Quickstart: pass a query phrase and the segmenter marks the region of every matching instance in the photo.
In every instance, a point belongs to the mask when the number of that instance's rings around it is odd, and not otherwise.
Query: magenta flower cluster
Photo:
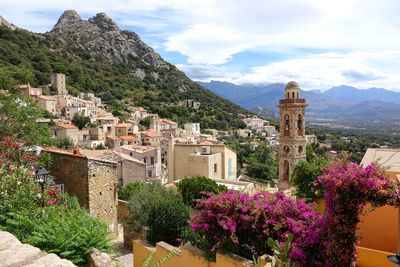
[[[342,161],[332,163],[329,167],[323,169],[323,175],[317,178],[325,189],[326,214],[325,219],[325,241],[323,245],[327,259],[325,266],[349,266],[356,260],[357,230],[357,225],[360,221],[360,216],[366,204],[370,203],[373,207],[377,207],[389,204],[393,205],[397,205],[399,194],[398,188],[392,180],[384,174],[383,170],[374,163],[363,168],[356,164]]]
[[[256,194],[251,196],[234,191],[229,191],[218,195],[210,194],[209,199],[199,200],[190,222],[192,230],[199,232],[205,241],[214,245],[211,251],[229,251],[250,258],[254,255],[258,256],[270,252],[266,242],[269,237],[284,242],[290,232],[294,235],[290,257],[300,263],[304,264],[310,260],[317,262],[320,254],[316,253],[323,231],[323,217],[320,213],[316,212],[314,204],[306,204],[303,200],[295,201],[281,193],[274,195],[268,193]]]

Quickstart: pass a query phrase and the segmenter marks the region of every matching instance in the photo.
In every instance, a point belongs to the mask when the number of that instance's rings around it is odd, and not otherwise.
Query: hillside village
[[[355,137],[341,136],[332,142],[333,135],[306,128],[308,103],[298,83],[290,80],[285,86],[275,104],[279,110],[278,123],[242,110],[196,85],[187,77],[179,73],[132,32],[122,31],[104,12],[84,21],[74,10],[64,12],[51,32],[35,38],[53,40],[74,46],[74,42],[85,42],[85,38],[99,41],[80,54],[83,58],[98,57],[95,68],[104,71],[109,60],[119,62],[116,73],[122,73],[122,66],[132,68],[118,88],[114,87],[108,91],[89,83],[70,69],[64,73],[49,67],[34,79],[34,86],[16,68],[5,71],[0,90],[0,212],[0,267],[81,266],[97,267],[196,266],[203,267],[268,266],[320,266],[333,267],[357,265],[363,267],[388,266],[387,257],[400,258],[396,254],[400,174],[398,150],[389,147],[390,143],[362,144],[369,147],[357,163],[350,156]],[[9,28],[0,33],[10,37],[17,28],[0,17],[0,24]],[[121,40],[121,48],[114,47],[113,39]],[[64,62],[64,69],[73,68]],[[103,74],[98,81],[107,81]],[[127,89],[126,84],[137,87]],[[78,25],[78,33],[72,32]]]

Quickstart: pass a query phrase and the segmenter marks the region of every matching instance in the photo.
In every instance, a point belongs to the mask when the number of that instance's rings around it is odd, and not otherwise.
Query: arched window
[[[287,94],[287,99],[289,99],[290,95],[289,96],[289,91]]]
[[[298,152],[300,155],[303,151],[303,146],[299,146],[298,148]]]
[[[297,100],[299,97],[299,92],[297,92]]]
[[[284,155],[288,155],[290,151],[290,148],[288,146],[284,146],[283,149],[283,151]]]
[[[284,171],[283,175],[283,179],[285,180],[289,180],[289,163],[286,159],[283,164],[283,171]]]
[[[299,113],[298,117],[297,126],[299,130],[301,130],[303,125],[302,117]]]
[[[295,92],[292,92],[292,97],[294,100],[295,96]]]
[[[284,118],[285,118],[285,131],[288,131],[290,126],[290,118],[288,114],[286,114]]]

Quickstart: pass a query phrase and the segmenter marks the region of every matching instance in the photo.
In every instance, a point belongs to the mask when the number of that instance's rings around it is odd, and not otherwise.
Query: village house
[[[200,135],[200,123],[185,123],[184,125],[184,129],[186,133],[193,135]]]
[[[143,131],[140,133],[142,145],[147,146],[160,147],[160,142],[162,137],[163,137],[160,133],[150,129],[151,130]]]
[[[37,96],[36,98],[38,102],[39,107],[44,110],[48,112],[53,115],[59,115],[59,113],[57,111],[57,106],[56,108],[57,101],[55,97],[53,96],[49,96],[39,95],[41,96]]]
[[[305,135],[307,144],[317,143],[316,142],[318,141],[316,136],[314,134],[312,135]]]
[[[16,87],[16,90],[26,97],[26,98],[31,99],[36,99],[37,97],[42,95],[42,88],[38,88],[30,87],[32,86],[28,83],[29,84],[23,84]]]
[[[51,86],[55,89],[57,90],[57,94],[59,95],[68,94],[68,92],[66,89],[66,82],[65,75],[61,73],[53,73],[51,77]]]
[[[51,148],[44,149],[52,155],[52,163],[50,169],[50,173],[55,179],[55,183],[59,185],[68,193],[73,196],[77,197],[80,205],[88,210],[89,214],[105,221],[108,225],[111,232],[117,234],[118,229],[117,224],[117,163],[113,161],[93,158],[82,154],[77,148],[73,152],[69,151]]]
[[[146,164],[146,178],[149,180],[161,180],[162,176],[162,171],[161,152],[159,147],[144,146],[130,145],[124,145],[120,147],[120,151],[124,154],[132,157]]]
[[[247,128],[252,129],[256,129],[260,128],[268,123],[268,121],[258,118],[246,118],[241,120],[246,124]]]
[[[256,132],[262,134],[262,136],[267,136],[271,137],[276,135],[279,133],[276,131],[276,127],[272,125],[265,125],[256,129]]]
[[[103,160],[112,161],[117,163],[117,174],[118,184],[121,186],[134,182],[146,182],[147,180],[146,164],[144,162],[134,158],[121,152],[121,149],[110,150],[106,149],[98,150],[88,150],[80,150],[82,154],[95,159]]]
[[[131,113],[131,117],[134,121],[138,122],[143,119],[146,118],[149,114],[146,109],[145,109],[142,107],[130,107]]]
[[[52,127],[53,135],[54,138],[59,139],[64,138],[68,138],[72,143],[75,147],[78,143],[79,139],[79,131],[77,126],[70,124],[59,124],[61,125],[56,125]]]
[[[175,144],[174,138],[171,138],[169,143],[168,160],[167,164],[168,168],[168,182],[172,182],[187,177],[191,177],[199,175],[201,176],[205,176],[212,179],[224,179],[233,181],[237,179],[237,163],[236,152],[235,152],[223,144],[214,144],[210,142],[203,142],[199,144]]]

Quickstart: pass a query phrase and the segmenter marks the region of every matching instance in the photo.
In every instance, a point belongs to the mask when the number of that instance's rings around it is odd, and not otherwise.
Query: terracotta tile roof
[[[127,135],[129,136],[119,136],[120,139],[126,141],[136,141],[136,137],[135,137],[131,135]]]
[[[107,136],[107,139],[116,140],[120,140],[120,138],[116,136]]]
[[[171,120],[165,119],[160,119],[160,124],[171,124],[169,125],[173,124],[177,124],[177,123]]]
[[[156,131],[152,130],[149,130],[141,132],[141,134],[149,137],[161,137],[162,135]]]
[[[119,123],[118,125],[117,123],[115,127],[118,128],[128,128],[132,126],[132,124],[128,123]]]
[[[58,124],[60,125],[56,125],[55,128],[59,128],[70,129],[75,129],[79,128],[72,124]]]

